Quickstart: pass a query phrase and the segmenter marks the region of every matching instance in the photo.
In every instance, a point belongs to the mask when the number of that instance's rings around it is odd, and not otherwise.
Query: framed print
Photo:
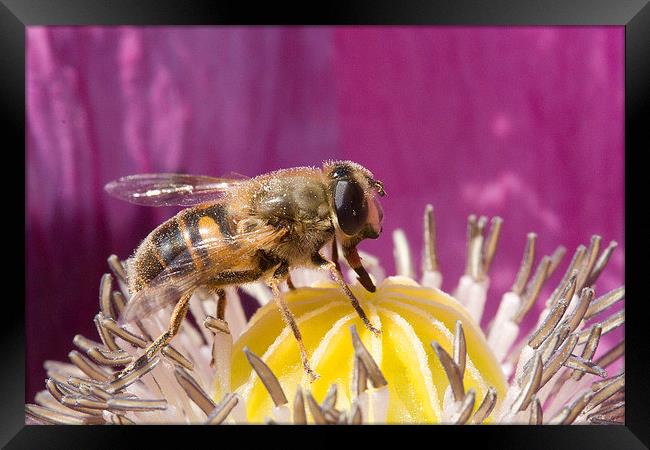
[[[10,399],[18,396],[9,448],[75,439],[90,446],[116,442],[115,425],[167,425],[131,428],[131,433],[184,433],[188,424],[259,425],[384,425],[352,428],[360,435],[390,433],[412,423],[413,433],[464,433],[504,448],[524,444],[537,448],[641,448],[648,443],[644,343],[647,339],[639,301],[625,302],[638,279],[642,220],[630,216],[640,209],[632,200],[642,164],[629,164],[646,138],[640,117],[646,105],[648,7],[641,2],[617,5],[571,3],[541,9],[532,3],[443,6],[425,3],[410,9],[351,6],[322,13],[251,11],[199,2],[191,9],[174,3],[113,6],[71,2],[4,4],[3,15],[6,113],[19,146],[25,146],[25,303],[12,312],[6,348],[16,352]],[[220,427],[236,438],[242,427]]]

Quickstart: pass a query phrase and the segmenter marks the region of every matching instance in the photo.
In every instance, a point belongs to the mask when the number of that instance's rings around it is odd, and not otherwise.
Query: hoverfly
[[[226,298],[224,288],[262,280],[271,288],[275,301],[298,342],[304,369],[314,380],[317,376],[310,367],[300,331],[278,287],[285,280],[292,288],[288,272],[292,268],[301,266],[327,270],[348,298],[367,328],[376,334],[381,333],[371,323],[344,279],[339,266],[337,241],[341,243],[344,257],[357,274],[359,282],[369,291],[374,292],[375,286],[361,262],[356,246],[365,238],[377,239],[382,231],[383,211],[377,197],[385,195],[383,184],[374,178],[369,170],[351,161],[326,161],[321,168],[301,167],[280,170],[248,179],[220,178],[179,174],[144,174],[125,177],[105,185],[111,195],[135,204],[151,206],[190,206],[156,228],[146,237],[126,263],[127,277],[131,297],[121,319],[126,322],[143,318],[167,306],[174,305],[168,329],[151,344],[143,355],[122,371],[123,375],[143,365],[175,336],[186,314],[192,292],[200,286],[218,295],[217,315],[223,319]],[[332,246],[332,262],[322,256],[320,250],[328,244]]]

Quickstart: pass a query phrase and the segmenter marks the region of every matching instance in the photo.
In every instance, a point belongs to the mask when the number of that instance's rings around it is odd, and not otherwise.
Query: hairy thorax
[[[276,243],[271,251],[275,255],[293,265],[300,265],[308,263],[314,253],[319,251],[322,246],[334,237],[334,231],[331,219],[331,210],[328,199],[327,187],[323,182],[319,173],[312,174],[308,173],[268,179],[263,181],[253,196],[251,204],[251,216],[262,222],[286,230],[284,237]]]

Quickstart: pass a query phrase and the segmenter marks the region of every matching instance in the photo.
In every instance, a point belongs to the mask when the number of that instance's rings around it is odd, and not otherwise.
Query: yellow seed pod
[[[361,340],[377,363],[388,383],[389,393],[387,423],[436,423],[441,421],[444,393],[450,382],[430,343],[436,340],[449,354],[453,354],[454,329],[458,319],[463,324],[467,348],[466,367],[463,378],[465,390],[474,389],[476,393],[475,411],[491,386],[497,390],[497,399],[503,399],[506,391],[506,381],[499,364],[490,349],[480,328],[458,301],[440,290],[423,287],[407,277],[390,277],[378,286],[374,294],[357,285],[352,288],[373,325],[378,326],[383,334],[376,336],[366,328],[351,306],[349,301],[334,283],[324,282],[287,292],[284,295],[301,331],[311,366],[320,377],[312,383],[302,367],[298,345],[290,329],[286,326],[276,305],[272,302],[259,309],[251,319],[245,331],[234,344],[230,386],[245,399],[248,420],[257,424],[272,416],[273,401],[243,353],[244,346],[261,357],[277,377],[291,405],[298,385],[305,391],[310,390],[316,401],[321,402],[331,384],[337,384],[338,391],[336,407],[341,410],[349,409],[354,396],[351,392],[354,356],[350,327],[355,324]],[[217,385],[213,398],[219,399],[223,394]]]

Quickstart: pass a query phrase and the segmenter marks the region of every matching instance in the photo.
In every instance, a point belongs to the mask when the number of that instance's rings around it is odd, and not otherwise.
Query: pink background
[[[352,159],[370,168],[386,185],[384,236],[360,247],[380,256],[389,273],[393,271],[391,232],[398,227],[405,228],[418,263],[421,243],[421,215],[426,202],[434,204],[438,227],[438,244],[446,291],[452,291],[464,267],[467,214],[502,215],[505,223],[492,270],[492,306],[514,279],[528,231],[538,232],[539,254],[551,252],[562,243],[570,252],[558,271],[563,273],[576,245],[587,243],[594,232],[620,245],[597,286],[597,294],[623,284],[623,163],[624,27],[530,27],[526,28],[404,27],[152,27],[148,28],[30,27],[27,34],[27,399],[44,386],[44,359],[65,360],[77,332],[96,339],[92,319],[98,308],[98,284],[111,252],[126,258],[151,229],[174,212],[123,204],[102,192],[105,182],[132,173],[180,171],[220,176],[233,170],[251,176],[282,167],[319,164],[326,158]]]

